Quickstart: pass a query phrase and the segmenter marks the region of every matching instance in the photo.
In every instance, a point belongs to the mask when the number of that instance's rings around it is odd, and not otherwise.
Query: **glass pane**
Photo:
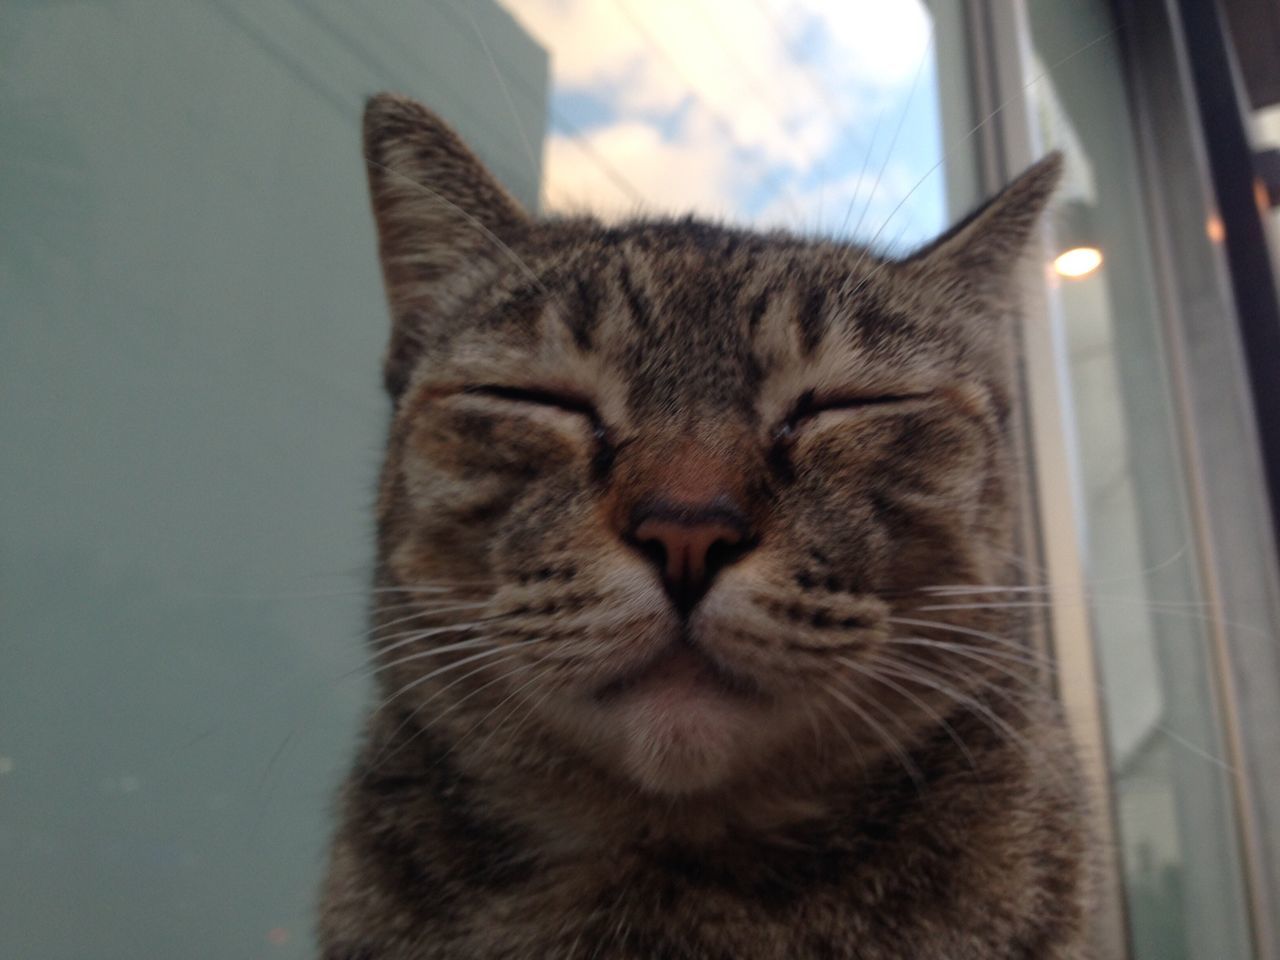
[[[1170,388],[1162,317],[1142,205],[1143,187],[1127,104],[1120,48],[1106,3],[1029,2],[1034,53],[1027,72],[1034,77],[1061,63],[1030,90],[1047,145],[1063,149],[1069,162],[1055,232],[1059,257],[1049,274],[1064,333],[1077,442],[1077,466],[1082,495],[1088,590],[1103,682],[1118,831],[1134,960],[1251,957],[1231,785],[1218,723],[1210,612],[1203,603],[1194,534],[1188,511],[1174,397]]]
[[[1273,180],[1280,176],[1280,109],[1280,105],[1274,105],[1254,111],[1252,116],[1255,150],[1267,153],[1266,168]],[[1265,205],[1270,247],[1276,271],[1280,275],[1280,184],[1270,183]]]
[[[8,0],[0,5],[0,450],[0,637],[0,956],[51,960],[310,956],[311,913],[336,789],[370,691],[361,676],[364,588],[370,576],[371,503],[386,412],[378,375],[387,326],[358,142],[361,99],[380,88],[410,92],[442,113],[529,207],[696,212],[906,245],[929,234],[974,198],[960,2],[678,3],[511,2],[262,3],[252,0],[84,3]]]

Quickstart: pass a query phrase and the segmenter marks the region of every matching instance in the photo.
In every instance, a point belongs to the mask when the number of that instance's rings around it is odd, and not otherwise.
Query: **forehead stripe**
[[[753,336],[758,328],[761,320],[768,308],[772,293],[771,289],[767,288],[759,293],[750,306],[748,316],[748,333]]]
[[[820,344],[826,331],[828,320],[825,309],[826,303],[826,289],[820,285],[815,285],[808,294],[795,318],[800,333],[802,349],[805,355],[812,355]]]
[[[648,300],[635,288],[628,264],[624,261],[620,266],[619,277],[619,282],[633,319],[635,326],[640,329],[649,329],[652,325],[652,317]]]
[[[599,322],[601,292],[597,283],[592,277],[579,275],[575,280],[573,294],[568,300],[567,308],[563,313],[564,323],[570,332],[577,347],[585,351],[592,347],[592,338]]]

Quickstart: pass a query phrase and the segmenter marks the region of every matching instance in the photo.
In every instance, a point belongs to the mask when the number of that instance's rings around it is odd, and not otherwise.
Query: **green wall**
[[[311,904],[322,867],[331,796],[342,773],[368,689],[359,676],[339,679],[357,664],[371,549],[370,505],[386,413],[377,366],[387,330],[357,136],[362,97],[385,87],[416,95],[451,118],[527,204],[537,203],[548,72],[547,56],[493,3],[181,0],[6,0],[0,7],[0,737],[0,958],[63,959],[308,957]],[[512,94],[505,94],[475,32],[482,31]]]

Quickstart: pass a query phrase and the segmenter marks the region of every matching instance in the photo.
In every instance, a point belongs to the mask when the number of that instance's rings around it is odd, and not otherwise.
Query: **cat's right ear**
[[[430,110],[405,97],[382,93],[367,100],[363,122],[363,145],[382,268],[392,316],[392,331],[384,366],[384,381],[393,398],[403,391],[418,356],[428,323],[448,306],[449,280],[479,261],[510,254],[502,240],[530,224],[527,215],[451,129]]]
[[[932,272],[934,287],[945,291],[953,302],[972,301],[980,310],[985,306],[1004,304],[1017,297],[1018,268],[1027,254],[1041,218],[1061,179],[1064,163],[1063,155],[1055,151],[1027,169],[999,193],[932,242],[908,256],[904,262],[923,264]]]

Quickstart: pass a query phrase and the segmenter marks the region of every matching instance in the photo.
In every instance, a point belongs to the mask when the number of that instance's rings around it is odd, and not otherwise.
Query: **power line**
[[[591,161],[597,165],[610,183],[640,207],[646,204],[642,194],[617,167],[605,158],[586,137],[553,106],[548,105],[546,109],[552,127],[567,135]],[[501,88],[516,127],[535,166],[539,166],[530,140],[520,121],[520,116],[511,95],[512,87],[498,64],[482,34],[479,26],[471,12],[460,10],[454,0],[446,0],[447,6],[452,9],[456,17],[465,16],[469,23],[474,43],[482,49]],[[528,84],[518,83],[514,86],[525,94],[530,102],[536,104],[539,100]]]
[[[633,13],[624,0],[614,0],[617,6],[634,30],[649,47],[663,59],[688,90],[689,94],[705,109],[733,147],[741,153],[751,156],[751,151],[738,141],[731,122],[717,109],[709,103],[676,60]],[[802,215],[789,189],[778,181],[777,176],[768,170],[767,165],[756,158],[756,165],[764,169],[763,179],[791,208],[798,217]]]

